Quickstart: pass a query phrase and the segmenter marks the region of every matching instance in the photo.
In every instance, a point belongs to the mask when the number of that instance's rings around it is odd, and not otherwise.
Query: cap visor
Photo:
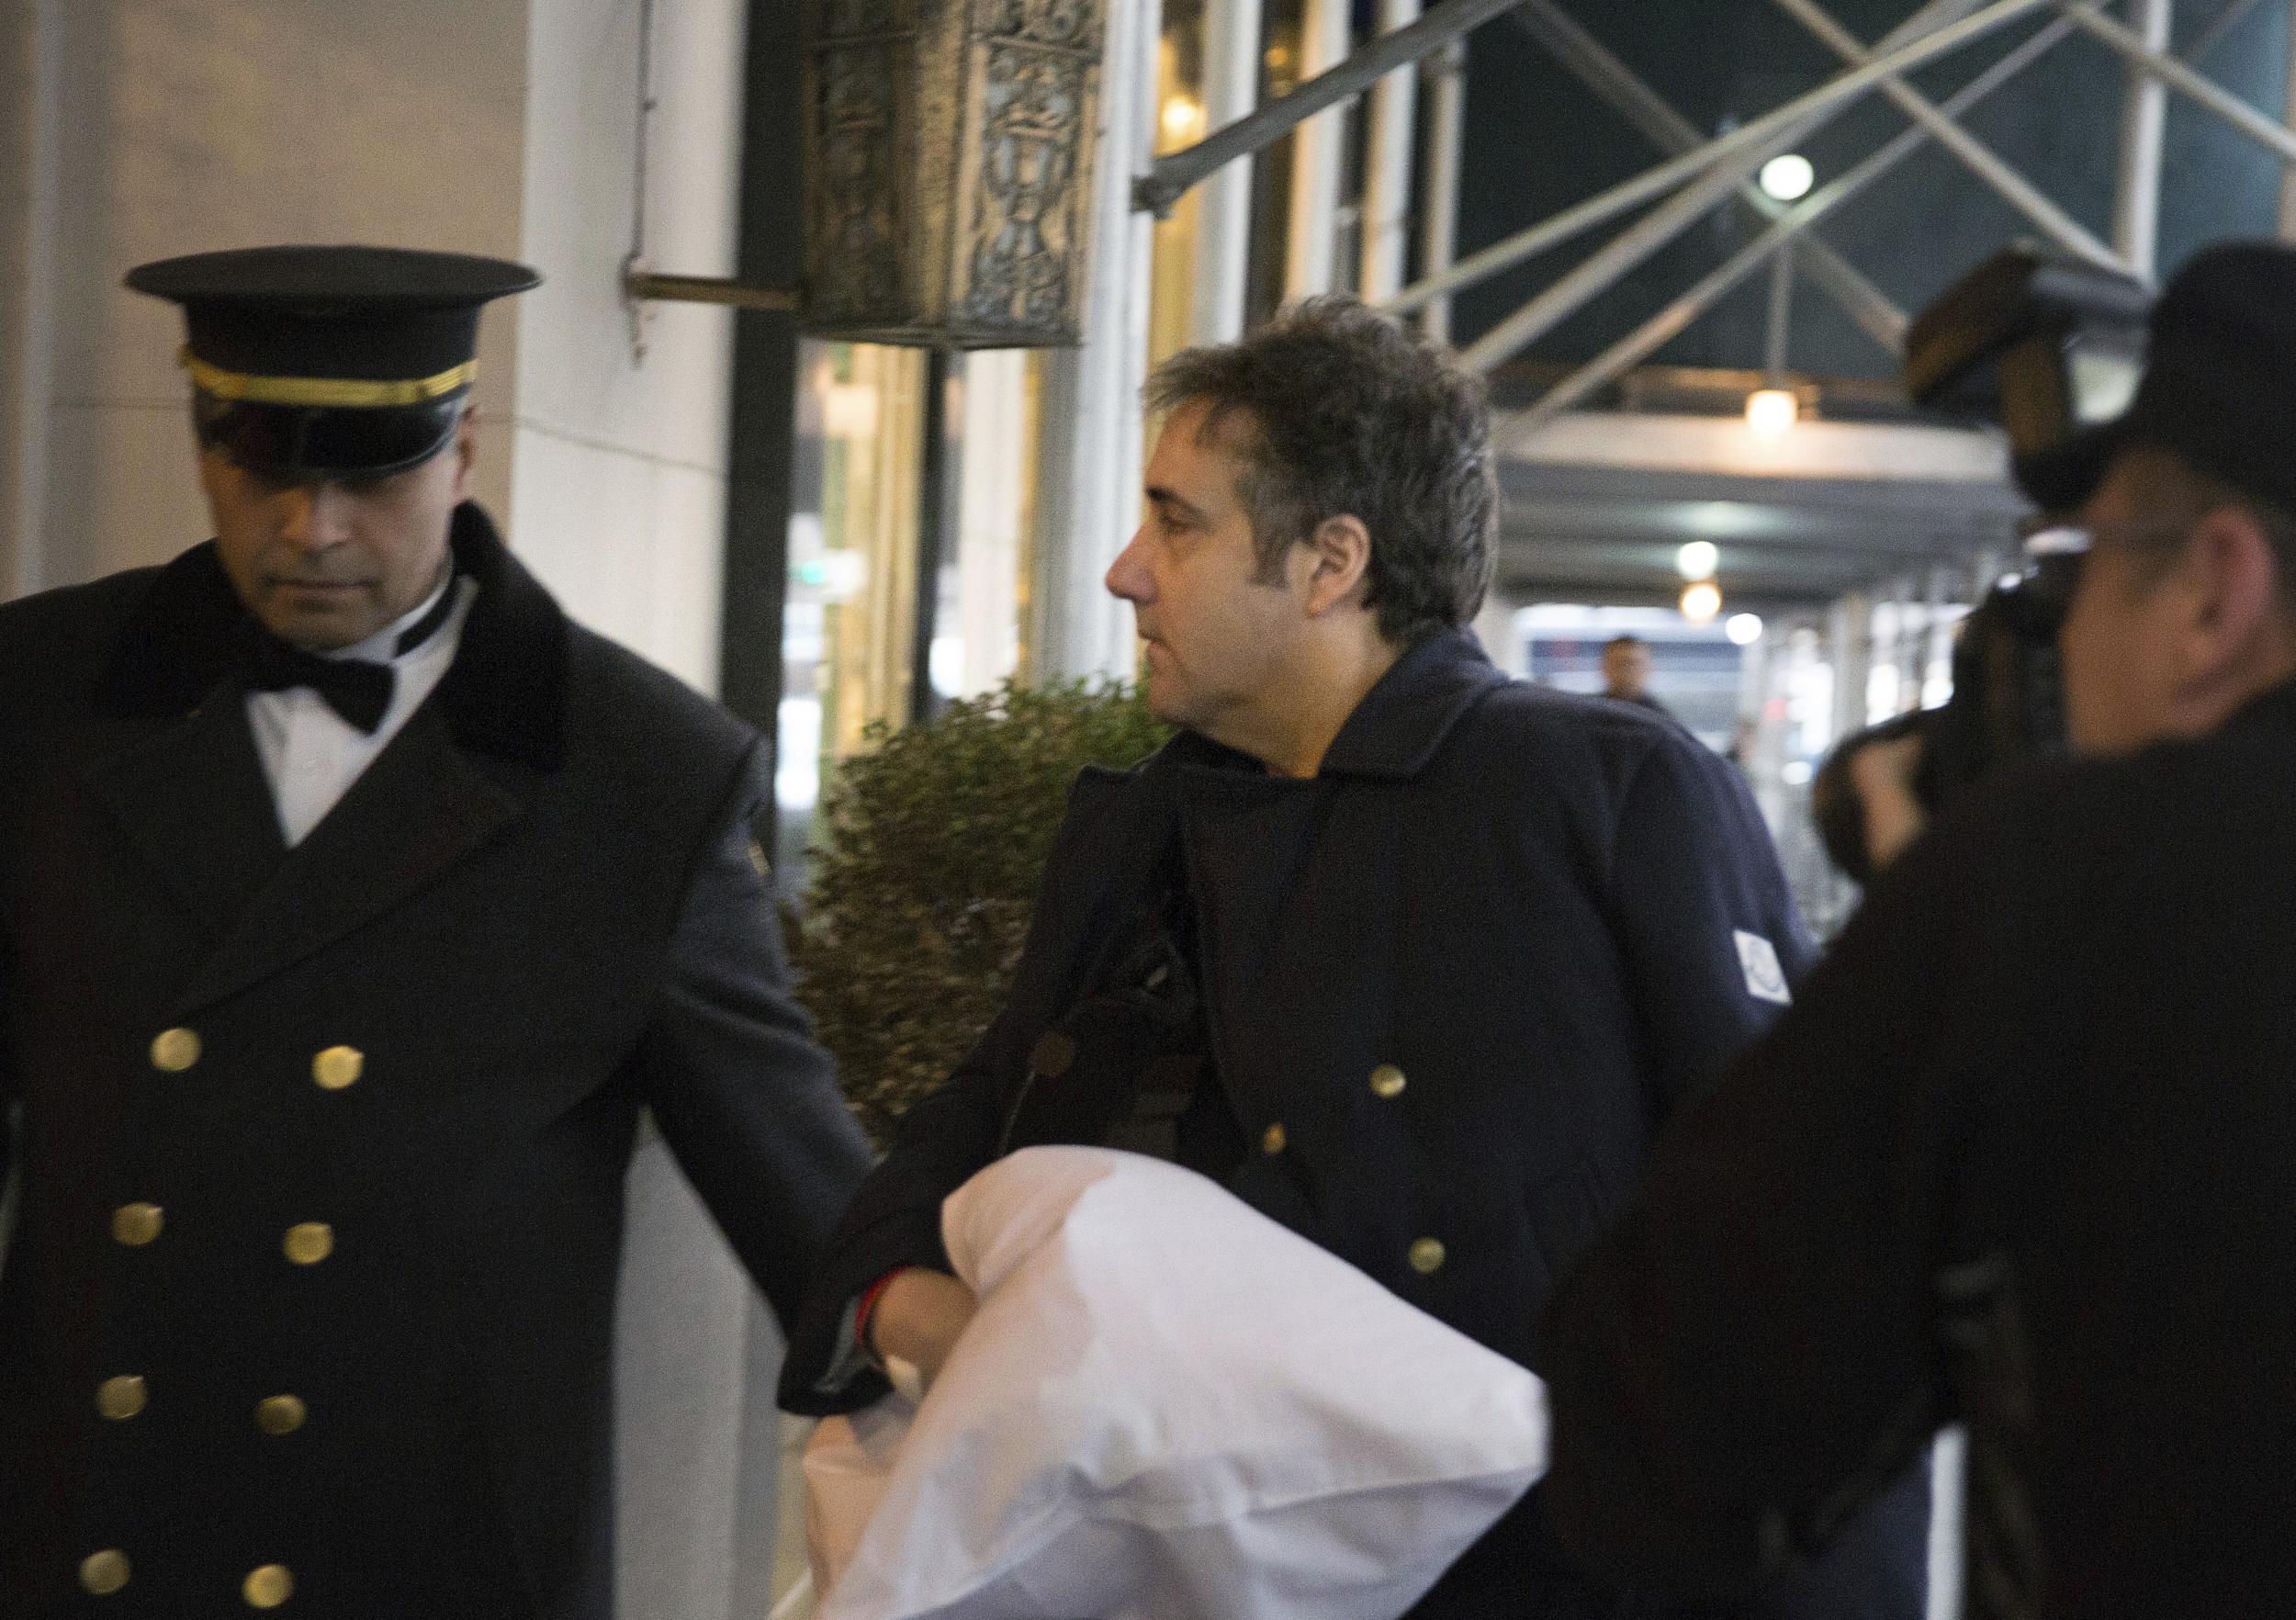
[[[430,459],[450,444],[463,411],[463,396],[424,405],[378,410],[327,410],[219,401],[199,394],[196,418],[202,442],[248,470],[288,477],[379,477],[405,470]]]
[[[2100,485],[2111,463],[2129,440],[2128,418],[2081,430],[2046,449],[2014,458],[2013,474],[2019,488],[2044,512],[2069,512],[2084,504]]]

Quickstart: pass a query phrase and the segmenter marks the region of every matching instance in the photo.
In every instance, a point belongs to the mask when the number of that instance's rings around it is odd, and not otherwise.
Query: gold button
[[[1279,1122],[1269,1124],[1263,1135],[1261,1145],[1264,1153],[1270,1155],[1277,1154],[1284,1151],[1287,1141],[1285,1127]]]
[[[308,1266],[325,1260],[332,1252],[334,1242],[332,1228],[325,1222],[305,1222],[290,1227],[284,1237],[283,1250],[287,1257],[295,1264]]]
[[[364,1068],[364,1055],[357,1048],[340,1045],[325,1049],[315,1055],[312,1067],[313,1078],[322,1089],[340,1092],[360,1080]]]
[[[105,1596],[118,1592],[128,1583],[130,1572],[129,1561],[124,1553],[117,1549],[105,1549],[84,1558],[80,1566],[79,1578],[83,1588],[93,1595]]]
[[[265,1399],[257,1405],[256,1423],[266,1434],[286,1435],[298,1430],[307,1420],[308,1410],[304,1401],[293,1395],[280,1395]]]
[[[174,1028],[162,1032],[151,1044],[151,1060],[154,1067],[163,1072],[177,1073],[188,1070],[199,1061],[202,1048],[198,1036],[189,1029]]]
[[[266,1564],[252,1571],[242,1583],[242,1594],[248,1605],[259,1609],[274,1609],[285,1604],[293,1594],[294,1583],[291,1572],[285,1565]]]
[[[1409,1249],[1409,1263],[1414,1270],[1423,1275],[1431,1275],[1444,1266],[1447,1253],[1441,1241],[1428,1236],[1414,1242]]]
[[[148,1393],[145,1378],[135,1375],[123,1375],[106,1379],[97,1389],[96,1407],[102,1416],[109,1420],[123,1421],[139,1415],[147,1406]]]
[[[1406,1086],[1406,1077],[1401,1069],[1391,1064],[1381,1064],[1372,1071],[1369,1079],[1370,1089],[1375,1096],[1382,1099],[1391,1099],[1402,1093]]]
[[[761,880],[770,876],[770,863],[761,843],[754,838],[748,841],[747,850],[749,862]]]
[[[149,1202],[134,1202],[115,1210],[112,1220],[112,1232],[117,1242],[126,1246],[142,1246],[154,1241],[162,1232],[164,1223],[163,1212],[161,1207]]]

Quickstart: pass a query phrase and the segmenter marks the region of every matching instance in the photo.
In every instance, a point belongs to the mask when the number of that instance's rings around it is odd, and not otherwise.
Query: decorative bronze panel
[[[1076,342],[1090,234],[1091,177],[1102,21],[1101,0],[814,0],[807,53],[806,322],[817,333],[853,340],[945,347],[1048,346]]]

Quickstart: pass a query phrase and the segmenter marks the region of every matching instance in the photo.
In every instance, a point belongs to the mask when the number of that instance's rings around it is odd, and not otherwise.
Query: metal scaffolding
[[[1390,0],[1378,42],[1187,149],[1161,158],[1135,186],[1136,207],[1160,208],[1222,164],[1258,150],[1309,117],[1362,91],[1405,62],[1433,53],[1490,17],[1508,13],[1555,58],[1671,154],[1651,168],[1453,264],[1436,264],[1414,285],[1388,293],[1400,209],[1394,194],[1409,172],[1392,153],[1394,112],[1379,120],[1374,206],[1367,209],[1366,290],[1399,313],[1428,306],[1638,208],[1649,210],[1484,333],[1463,353],[1467,365],[1487,371],[1522,351],[1720,206],[1731,204],[1760,227],[1750,244],[1646,325],[1558,384],[1516,425],[1534,427],[1637,365],[1781,251],[1879,343],[1895,347],[1905,316],[1810,231],[1816,223],[1924,146],[1936,142],[2062,250],[2149,278],[2156,253],[2163,133],[2169,94],[2181,95],[2296,168],[2296,130],[2210,79],[2198,64],[2257,2],[2233,0],[2183,57],[2167,51],[2174,0],[2127,0],[2125,23],[2097,0],[1930,0],[1874,46],[1862,42],[1815,0],[1771,0],[1842,60],[1836,77],[1730,130],[1702,141],[1694,127],[1550,0],[1446,0],[1416,19]],[[2077,30],[2097,39],[2128,63],[2111,242],[2101,240],[1965,128],[1964,115]],[[1750,184],[1759,166],[1874,94],[1887,98],[1912,119],[1911,127],[1814,195],[1788,208]],[[1913,69],[1978,46],[2011,23],[2053,10],[2056,18],[2002,54],[1941,105],[1907,82]],[[2296,176],[2284,195],[2284,227],[2296,229]]]
[[[1700,129],[1554,0],[1383,0],[1375,36],[1344,61],[1344,6],[1306,0],[1303,80],[1288,94],[1253,105],[1259,0],[1208,0],[1206,41],[1208,62],[1209,135],[1189,148],[1151,159],[1145,127],[1156,0],[1125,27],[1112,6],[1110,77],[1130,92],[1100,181],[1117,193],[1100,221],[1097,305],[1083,348],[1051,368],[1041,553],[1081,552],[1037,583],[1046,672],[1124,667],[1128,638],[1097,601],[1101,529],[1120,534],[1136,469],[1144,245],[1118,224],[1128,206],[1135,226],[1215,174],[1222,195],[1200,212],[1196,339],[1231,336],[1242,319],[1246,161],[1314,118],[1294,147],[1287,287],[1295,295],[1348,276],[1372,299],[1447,339],[1451,298],[1555,248],[1613,229],[1464,349],[1465,363],[1488,372],[1511,360],[1702,220],[1736,231],[1739,243],[1649,319],[1582,365],[1517,371],[1544,388],[1493,425],[1507,456],[1547,459],[1587,435],[1562,432],[1602,390],[1655,377],[1658,353],[1734,289],[1770,273],[1770,340],[1755,386],[1786,380],[1785,315],[1797,279],[1837,306],[1882,350],[1896,353],[1908,317],[1821,233],[1837,210],[1931,147],[1946,153],[2051,246],[2149,279],[2157,257],[2164,124],[2170,101],[2180,97],[2273,155],[2284,171],[2280,233],[2296,241],[2296,96],[2287,107],[2257,107],[2210,75],[2208,61],[2261,0],[2217,0],[2182,52],[2170,50],[2173,0],[1906,0],[1906,20],[1870,44],[1843,25],[1822,0],[1766,0],[1839,60],[1834,75],[1716,135]],[[1463,43],[1468,31],[1503,16],[1654,146],[1650,166],[1454,262]],[[2095,39],[2125,63],[2110,231],[2102,236],[1970,129],[1968,116],[2076,36]],[[1879,99],[1904,115],[1907,125],[1797,201],[1773,199],[1754,180],[1762,164],[1851,110]],[[1330,146],[1340,108],[1367,96],[1363,236],[1343,256]],[[1953,58],[1971,70],[1950,96],[1917,85],[1916,70]],[[1419,280],[1396,288],[1406,220],[1417,218]],[[2097,110],[2099,141],[2115,141],[2115,109]]]

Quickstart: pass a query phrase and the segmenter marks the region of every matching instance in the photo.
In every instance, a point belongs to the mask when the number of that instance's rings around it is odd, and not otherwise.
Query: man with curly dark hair
[[[1007,1007],[945,1086],[917,1107],[844,1221],[794,1339],[782,1393],[793,1411],[847,1411],[876,1398],[886,1368],[930,1380],[972,1314],[972,1295],[951,1273],[938,1220],[943,1198],[996,1156],[1035,1142],[1089,1142],[1157,1153],[1199,1171],[1462,1333],[1523,1363],[1551,1286],[1634,1188],[1653,1130],[1786,1003],[1810,953],[1764,829],[1739,776],[1677,727],[1626,705],[1546,692],[1497,672],[1468,630],[1491,579],[1497,499],[1481,384],[1392,321],[1347,298],[1312,300],[1236,344],[1187,351],[1158,371],[1149,395],[1165,422],[1145,476],[1146,521],[1109,570],[1108,588],[1135,609],[1152,707],[1181,734],[1134,771],[1085,773],[1046,870],[1034,926]],[[1416,1616],[1594,1615],[1632,1602],[1585,1586],[1543,1533],[1535,1491],[1423,1598]],[[1801,1592],[1777,1600],[1829,1620],[1919,1614],[1926,1497],[1919,1479]]]

